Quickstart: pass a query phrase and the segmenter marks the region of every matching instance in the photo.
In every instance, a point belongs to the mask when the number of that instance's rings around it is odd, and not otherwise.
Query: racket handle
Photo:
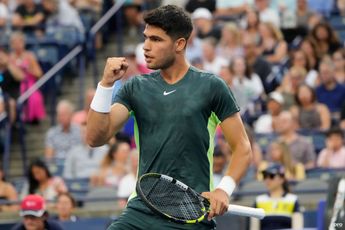
[[[243,206],[237,205],[232,205],[230,204],[228,208],[228,212],[232,214],[238,215],[242,216],[253,217],[260,219],[263,219],[265,216],[265,211],[261,208],[255,208]]]

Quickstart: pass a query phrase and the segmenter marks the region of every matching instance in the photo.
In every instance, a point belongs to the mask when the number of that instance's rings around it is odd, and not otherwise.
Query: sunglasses
[[[279,174],[265,173],[263,173],[263,178],[266,179],[272,179],[270,180],[274,179],[275,176]]]

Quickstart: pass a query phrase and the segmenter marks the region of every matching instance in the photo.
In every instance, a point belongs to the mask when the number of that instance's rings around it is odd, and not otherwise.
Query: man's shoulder
[[[223,80],[220,77],[213,73],[203,70],[197,68],[193,66],[191,66],[189,70],[189,74],[195,79],[202,82],[203,81],[209,81],[220,82]]]

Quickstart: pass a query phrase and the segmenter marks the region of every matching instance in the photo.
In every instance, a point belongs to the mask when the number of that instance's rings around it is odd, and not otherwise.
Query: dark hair
[[[116,142],[125,142],[129,144],[130,146],[131,144],[131,137],[127,134],[123,132],[119,132],[115,134],[115,135]]]
[[[77,206],[77,203],[75,199],[72,195],[73,194],[71,194],[67,192],[62,192],[64,193],[60,193],[57,198],[57,201],[60,197],[64,196],[68,197],[72,204],[72,206],[73,208]]]
[[[317,30],[320,28],[325,28],[328,34],[328,41],[327,41],[330,45],[333,44],[340,44],[339,40],[335,32],[332,27],[331,27],[329,23],[325,22],[320,22],[312,29],[311,34],[313,38],[317,41],[319,41],[318,37],[317,36]]]
[[[51,178],[52,176],[47,166],[44,161],[40,160],[42,159],[37,159],[32,162],[29,167],[28,177],[29,183],[29,194],[34,194],[38,188],[39,186],[39,182],[35,179],[33,174],[32,171],[33,167],[37,167],[42,168],[45,172],[48,178]]]
[[[337,135],[341,137],[343,140],[344,136],[343,130],[336,126],[333,126],[335,127],[331,127],[326,133],[326,136],[327,138],[331,136],[332,135]]]
[[[284,191],[284,193],[289,193],[290,191],[289,184],[285,177],[284,176],[283,174],[282,177],[284,177],[284,181],[282,185],[282,187]]]
[[[225,158],[225,154],[224,154],[219,146],[215,146],[214,150],[213,157],[220,157]]]
[[[146,24],[158,27],[165,31],[169,36],[175,40],[179,38],[183,38],[188,39],[193,29],[192,21],[189,15],[181,8],[177,6],[173,5],[167,5],[156,8],[150,11],[144,15],[144,20]]]

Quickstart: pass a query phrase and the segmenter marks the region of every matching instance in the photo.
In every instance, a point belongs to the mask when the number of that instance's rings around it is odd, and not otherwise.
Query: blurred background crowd
[[[87,145],[85,139],[87,112],[95,91],[93,83],[82,94],[82,106],[64,96],[64,88],[70,88],[70,81],[77,81],[81,60],[73,59],[52,79],[44,83],[26,97],[24,95],[76,46],[81,44],[87,51],[85,55],[88,70],[100,54],[107,55],[107,47],[114,45],[121,46],[115,56],[125,56],[130,64],[126,76],[115,84],[114,96],[125,81],[136,75],[151,72],[146,67],[143,55],[143,13],[162,4],[177,4],[190,13],[194,26],[194,30],[189,40],[186,55],[189,62],[200,69],[214,73],[223,79],[232,91],[241,109],[241,113],[252,145],[253,159],[250,169],[239,187],[238,194],[253,191],[263,192],[259,188],[284,192],[278,196],[283,199],[288,190],[282,190],[282,184],[288,183],[292,191],[298,191],[298,185],[303,189],[317,189],[303,200],[308,209],[316,210],[318,201],[327,199],[327,182],[318,178],[322,176],[344,175],[345,169],[345,147],[344,143],[345,119],[345,0],[166,0],[128,0],[100,30],[94,32],[91,27],[108,12],[117,1],[107,0],[0,0],[0,109],[2,122],[1,139],[5,140],[7,124],[15,135],[24,131],[26,136],[35,135],[31,130],[38,127],[44,130],[44,142],[35,157],[25,156],[31,160],[20,176],[12,177],[5,157],[1,160],[2,168],[0,175],[0,197],[5,203],[0,206],[0,212],[16,212],[21,208],[17,203],[29,194],[41,194],[48,203],[48,208],[62,221],[78,221],[72,210],[76,208],[83,209],[88,203],[81,198],[107,198],[115,200],[119,208],[125,207],[126,201],[135,188],[138,153],[135,143],[134,131],[134,118],[130,119],[121,132],[117,134],[104,146],[92,148]],[[218,128],[215,140],[216,144],[213,163],[214,183],[218,183],[231,157],[231,151]],[[247,201],[249,205],[262,202],[262,198],[247,196]],[[44,125],[50,117],[54,121],[48,126]],[[299,206],[288,213],[301,212]],[[57,91],[57,98],[51,97],[51,91]],[[10,147],[19,141],[12,138]],[[2,144],[2,152],[6,151],[6,145]],[[97,59],[102,65],[105,59]],[[114,36],[122,39],[114,41]],[[234,199],[242,200],[240,195]],[[66,84],[66,76],[70,79]]]

